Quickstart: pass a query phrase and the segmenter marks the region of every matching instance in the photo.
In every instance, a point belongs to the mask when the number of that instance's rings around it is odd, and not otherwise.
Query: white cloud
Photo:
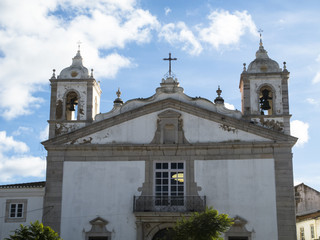
[[[312,98],[307,98],[306,100],[309,104],[317,106],[320,104],[319,101],[316,100]]]
[[[224,104],[226,108],[230,109],[231,110],[235,110],[235,106],[231,104],[225,102]]]
[[[40,157],[28,156],[30,155],[20,156],[8,157],[0,155],[1,158],[0,163],[0,181],[3,182],[9,182],[13,181],[22,177],[33,177],[44,178],[45,174],[46,163],[45,159],[41,159]]]
[[[245,11],[242,12],[236,11],[234,13],[230,13],[227,11],[222,10],[220,11],[213,11],[208,17],[210,22],[209,27],[205,28],[199,29],[199,38],[204,42],[208,43],[217,49],[222,45],[226,45],[235,44],[239,42],[241,36],[243,36],[247,31],[253,35],[257,35],[257,29],[250,15]]]
[[[203,49],[200,43],[196,38],[193,33],[186,25],[184,22],[179,22],[176,24],[170,23],[163,26],[158,36],[160,38],[165,40],[174,46],[181,46],[181,49],[187,52],[191,55],[199,55],[202,51]]]
[[[165,15],[168,15],[172,10],[168,7],[167,7],[163,10],[165,10]]]
[[[40,130],[40,134],[39,137],[40,141],[44,141],[48,139],[49,135],[49,125],[47,125],[46,128],[41,131]]]
[[[291,135],[296,137],[299,138],[295,146],[299,147],[304,145],[304,144],[308,142],[309,138],[309,134],[308,130],[309,128],[309,124],[307,123],[305,123],[299,120],[295,120],[291,122]]]
[[[0,4],[0,49],[1,53],[0,62],[1,69],[0,74],[0,115],[8,120],[18,116],[30,114],[44,101],[40,97],[35,97],[35,93],[43,86],[48,85],[48,80],[51,76],[50,70],[54,68],[59,72],[64,68],[70,66],[72,57],[76,54],[76,44],[80,39],[82,42],[81,51],[86,67],[95,69],[95,77],[113,78],[121,68],[133,66],[129,58],[114,53],[101,55],[101,51],[106,50],[125,47],[127,43],[134,42],[139,44],[151,41],[151,31],[158,28],[159,23],[155,17],[147,11],[136,7],[136,0],[95,0],[91,1],[77,0],[32,0],[28,1],[2,0]]]
[[[33,129],[28,127],[21,126],[11,134],[14,136],[20,136],[22,134],[29,134],[33,132]]]
[[[5,131],[0,131],[0,182],[8,182],[19,177],[45,177],[45,168],[46,164],[45,159],[41,159],[40,157],[35,157],[28,154],[30,148],[23,142],[14,140],[13,136],[7,136]]]
[[[317,72],[315,76],[312,80],[312,83],[315,84],[320,82],[320,72]]]
[[[163,39],[172,45],[177,47],[181,46],[181,49],[192,55],[199,55],[203,50],[202,44],[205,43],[210,45],[217,49],[222,45],[232,45],[237,44],[240,40],[240,38],[248,32],[254,36],[258,36],[257,29],[250,15],[245,11],[241,12],[237,11],[230,13],[227,11],[222,10],[220,11],[213,11],[208,17],[209,23],[209,27],[202,27],[201,23],[194,28],[197,30],[197,36],[184,22],[170,23],[163,26],[162,27],[158,35],[160,39]]]
[[[23,142],[17,141],[14,140],[12,136],[7,136],[5,131],[0,131],[0,153],[3,152],[14,151],[12,152],[19,153],[24,153],[29,151],[29,149],[27,145]]]

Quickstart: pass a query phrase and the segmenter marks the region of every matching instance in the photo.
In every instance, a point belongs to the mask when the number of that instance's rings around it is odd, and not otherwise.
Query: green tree
[[[181,240],[213,240],[220,239],[220,234],[228,230],[233,223],[233,219],[229,218],[227,214],[219,214],[218,211],[211,207],[206,209],[204,212],[198,213],[199,212],[193,213],[191,217],[187,218],[184,217],[180,220],[177,223],[173,230],[168,232],[169,236],[166,239]]]
[[[37,221],[33,223],[32,224],[31,222],[29,226],[24,226],[21,224],[19,229],[15,230],[13,235],[9,235],[11,236],[9,238],[5,238],[5,240],[62,240],[56,232],[49,227],[45,226]]]

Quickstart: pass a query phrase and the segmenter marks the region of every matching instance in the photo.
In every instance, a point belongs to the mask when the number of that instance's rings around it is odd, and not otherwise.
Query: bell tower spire
[[[290,134],[290,120],[288,94],[288,84],[289,74],[285,63],[282,71],[277,62],[269,58],[267,51],[264,49],[261,36],[262,30],[259,30],[260,36],[259,48],[256,53],[256,58],[251,62],[247,69],[245,64],[241,75],[239,87],[241,92],[242,110],[243,116],[250,121],[268,128]]]
[[[53,74],[50,80],[51,84],[51,100],[50,109],[49,132],[49,138],[50,138],[76,130],[76,129],[92,123],[96,114],[100,113],[100,99],[101,91],[99,83],[94,78],[92,69],[90,76],[87,68],[83,66],[83,59],[80,52],[80,42],[78,42],[78,50],[74,58],[73,57],[71,66],[63,69],[57,77],[54,69]]]

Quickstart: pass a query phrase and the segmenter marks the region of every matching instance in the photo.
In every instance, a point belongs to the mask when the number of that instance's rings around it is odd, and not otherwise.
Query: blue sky
[[[295,184],[302,182],[320,191],[320,164],[318,156],[320,129],[318,125],[320,116],[320,13],[320,2],[316,0],[302,2],[297,0],[269,1],[257,1],[217,0],[213,1],[161,0],[95,0],[91,1],[79,0],[31,0],[27,1],[9,0],[1,0],[0,5],[0,179],[0,184],[45,180],[45,152],[40,142],[47,138],[49,110],[50,88],[49,80],[55,68],[58,75],[62,69],[69,66],[78,49],[77,42],[81,41],[81,52],[85,66],[89,69],[93,68],[96,80],[101,81],[102,94],[101,103],[101,112],[108,112],[112,107],[119,86],[121,90],[123,100],[153,95],[163,76],[168,70],[168,63],[161,60],[171,54],[179,60],[172,63],[172,69],[188,96],[200,96],[213,101],[216,96],[216,88],[220,85],[225,102],[232,108],[241,109],[239,82],[244,62],[248,65],[254,59],[259,43],[258,29],[263,29],[262,37],[264,46],[270,57],[278,62],[281,67],[285,60],[290,74],[289,91],[292,134],[299,137],[299,141],[293,150]]]

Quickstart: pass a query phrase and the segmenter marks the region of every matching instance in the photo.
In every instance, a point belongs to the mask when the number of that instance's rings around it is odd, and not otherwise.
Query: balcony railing
[[[205,210],[206,204],[206,196],[134,196],[133,203],[133,211],[136,212],[200,212]]]

